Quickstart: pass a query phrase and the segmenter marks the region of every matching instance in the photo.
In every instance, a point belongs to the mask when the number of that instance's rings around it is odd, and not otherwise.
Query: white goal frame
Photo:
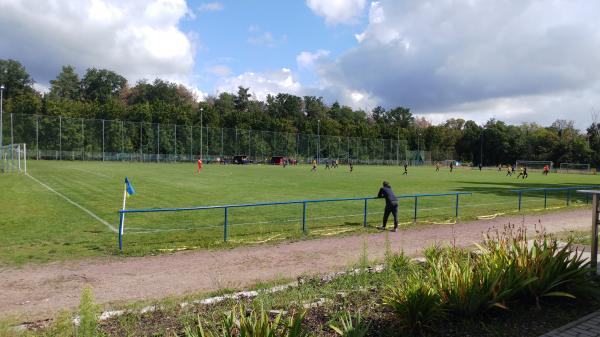
[[[560,173],[591,173],[591,168],[590,164],[578,163],[560,163],[559,170]]]
[[[549,167],[551,171],[553,167],[553,162],[551,161],[542,161],[522,160],[517,160],[515,164],[516,166],[514,167],[518,168],[523,167],[527,167],[527,169],[534,170],[542,170],[545,165],[546,165],[550,166]]]
[[[27,147],[25,143],[18,143],[16,144],[11,144],[0,147],[0,173],[27,173]]]

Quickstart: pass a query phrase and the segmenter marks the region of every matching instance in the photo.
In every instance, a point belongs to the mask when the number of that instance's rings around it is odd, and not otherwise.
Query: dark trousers
[[[390,203],[392,204],[387,204],[384,211],[383,222],[383,228],[386,228],[388,218],[389,216],[391,212],[394,218],[394,228],[396,229],[398,226],[398,204],[396,203]]]

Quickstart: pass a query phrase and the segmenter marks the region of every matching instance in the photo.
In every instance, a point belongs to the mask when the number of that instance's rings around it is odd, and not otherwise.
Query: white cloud
[[[366,4],[366,0],[307,0],[306,3],[309,8],[316,14],[325,18],[325,20],[328,24],[349,23],[355,23],[357,18],[362,12]]]
[[[44,1],[8,0],[0,2],[0,54],[4,58],[13,58],[22,62],[36,81],[46,83],[57,75],[63,65],[73,65],[81,74],[89,67],[97,67],[110,69],[124,75],[131,83],[143,78],[152,79],[157,77],[182,83],[187,83],[194,64],[194,47],[188,36],[178,28],[178,23],[190,12],[184,0],[140,0],[136,1],[104,0],[78,0]]]
[[[303,89],[301,84],[296,80],[294,75],[290,69],[286,68],[273,71],[259,73],[251,72],[246,72],[237,76],[223,79],[217,88],[217,92],[237,92],[239,86],[250,88],[250,91],[256,99],[265,100],[268,94],[286,93],[298,95],[302,95]]]
[[[199,11],[202,12],[207,12],[220,11],[224,9],[224,5],[222,3],[218,2],[211,2],[209,3],[202,3],[198,8]]]
[[[208,71],[213,74],[221,77],[225,76],[229,76],[231,74],[231,70],[228,66],[222,65],[215,65],[208,68]]]
[[[256,26],[250,26],[249,31],[256,34],[251,35],[247,40],[249,44],[260,46],[266,46],[270,48],[273,48],[279,45],[287,42],[287,36],[283,35],[279,37],[274,36],[272,32],[266,31],[261,31],[260,27]]]
[[[355,36],[361,43],[330,62],[319,62],[316,70],[322,81],[339,92],[361,92],[385,106],[407,106],[417,113],[425,113],[431,116],[448,116],[459,115],[471,118],[493,115],[502,116],[514,122],[539,120],[550,121],[557,118],[576,118],[578,125],[585,124],[591,108],[600,104],[600,59],[600,31],[596,14],[600,12],[600,3],[592,0],[570,1],[513,0],[497,2],[462,0],[428,2],[416,0],[400,1],[383,0],[370,4],[369,23],[365,30]]]
[[[301,52],[296,58],[297,63],[300,68],[310,69],[314,66],[315,62],[322,58],[327,57],[330,53],[330,51],[320,49],[313,53],[306,51]]]

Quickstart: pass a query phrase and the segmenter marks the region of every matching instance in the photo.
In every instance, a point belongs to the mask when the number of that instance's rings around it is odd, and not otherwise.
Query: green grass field
[[[534,171],[526,181],[492,170],[457,169],[452,174],[445,168],[436,173],[432,167],[410,168],[408,176],[402,176],[402,168],[377,166],[356,166],[353,174],[344,166],[329,171],[320,166],[317,173],[311,173],[308,165],[281,167],[259,165],[245,166],[228,166],[206,165],[201,174],[195,174],[193,163],[168,164],[103,162],[32,161],[28,162],[29,173],[35,180],[22,174],[0,175],[0,228],[3,234],[0,238],[0,264],[9,265],[118,254],[117,234],[105,224],[43,186],[41,182],[107,222],[110,226],[117,227],[123,192],[123,178],[128,175],[138,194],[128,199],[128,208],[182,207],[327,198],[359,197],[375,195],[383,180],[389,180],[396,194],[435,193],[454,191],[474,192],[472,196],[461,196],[460,218],[467,219],[517,211],[517,197],[509,189],[536,187],[600,184],[600,178],[591,175],[553,174],[546,176]],[[139,214],[128,214],[125,222],[124,255],[141,255],[177,250],[270,242],[304,237],[301,228],[302,205],[283,205],[229,210],[229,244],[223,244],[223,209],[188,212]],[[311,204],[308,208],[308,237],[340,235],[363,230],[363,201]],[[419,198],[419,223],[454,221],[455,197]],[[372,199],[369,203],[368,223],[372,226],[380,224],[384,201]],[[401,199],[400,204],[400,223],[411,225],[415,199]],[[541,193],[524,196],[523,205],[524,210],[538,210],[544,207]],[[549,194],[548,208],[565,206],[566,193]],[[584,205],[582,197],[573,194],[572,205]]]

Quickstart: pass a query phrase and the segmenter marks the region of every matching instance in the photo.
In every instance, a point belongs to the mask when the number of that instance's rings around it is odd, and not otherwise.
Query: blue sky
[[[366,11],[349,25],[329,24],[310,10],[303,1],[282,1],[268,0],[266,1],[223,1],[215,2],[189,1],[188,5],[193,12],[195,18],[189,17],[181,22],[181,28],[198,36],[198,49],[194,71],[197,76],[198,85],[204,92],[211,92],[217,79],[208,69],[215,66],[223,66],[229,68],[233,74],[270,71],[282,68],[290,68],[297,72],[301,82],[310,84],[316,80],[315,74],[297,68],[296,56],[304,51],[328,50],[332,58],[357,44],[354,34],[359,33],[366,23]],[[202,5],[217,4],[218,10],[201,10]]]
[[[597,16],[600,11],[600,2],[596,0],[514,0],[492,1],[455,0],[254,0],[129,0],[2,0],[0,4],[0,58],[18,59],[36,80],[36,88],[45,91],[64,65],[73,65],[81,75],[90,67],[110,69],[124,75],[132,86],[139,80],[164,79],[185,85],[201,100],[225,91],[234,93],[239,86],[248,87],[256,100],[264,100],[267,94],[321,95],[327,103],[339,102],[357,109],[369,110],[378,105],[388,108],[403,106],[434,123],[441,123],[450,118],[472,119],[481,124],[492,117],[516,124],[533,122],[548,125],[557,119],[574,120],[578,128],[586,128],[600,113],[600,27]]]

